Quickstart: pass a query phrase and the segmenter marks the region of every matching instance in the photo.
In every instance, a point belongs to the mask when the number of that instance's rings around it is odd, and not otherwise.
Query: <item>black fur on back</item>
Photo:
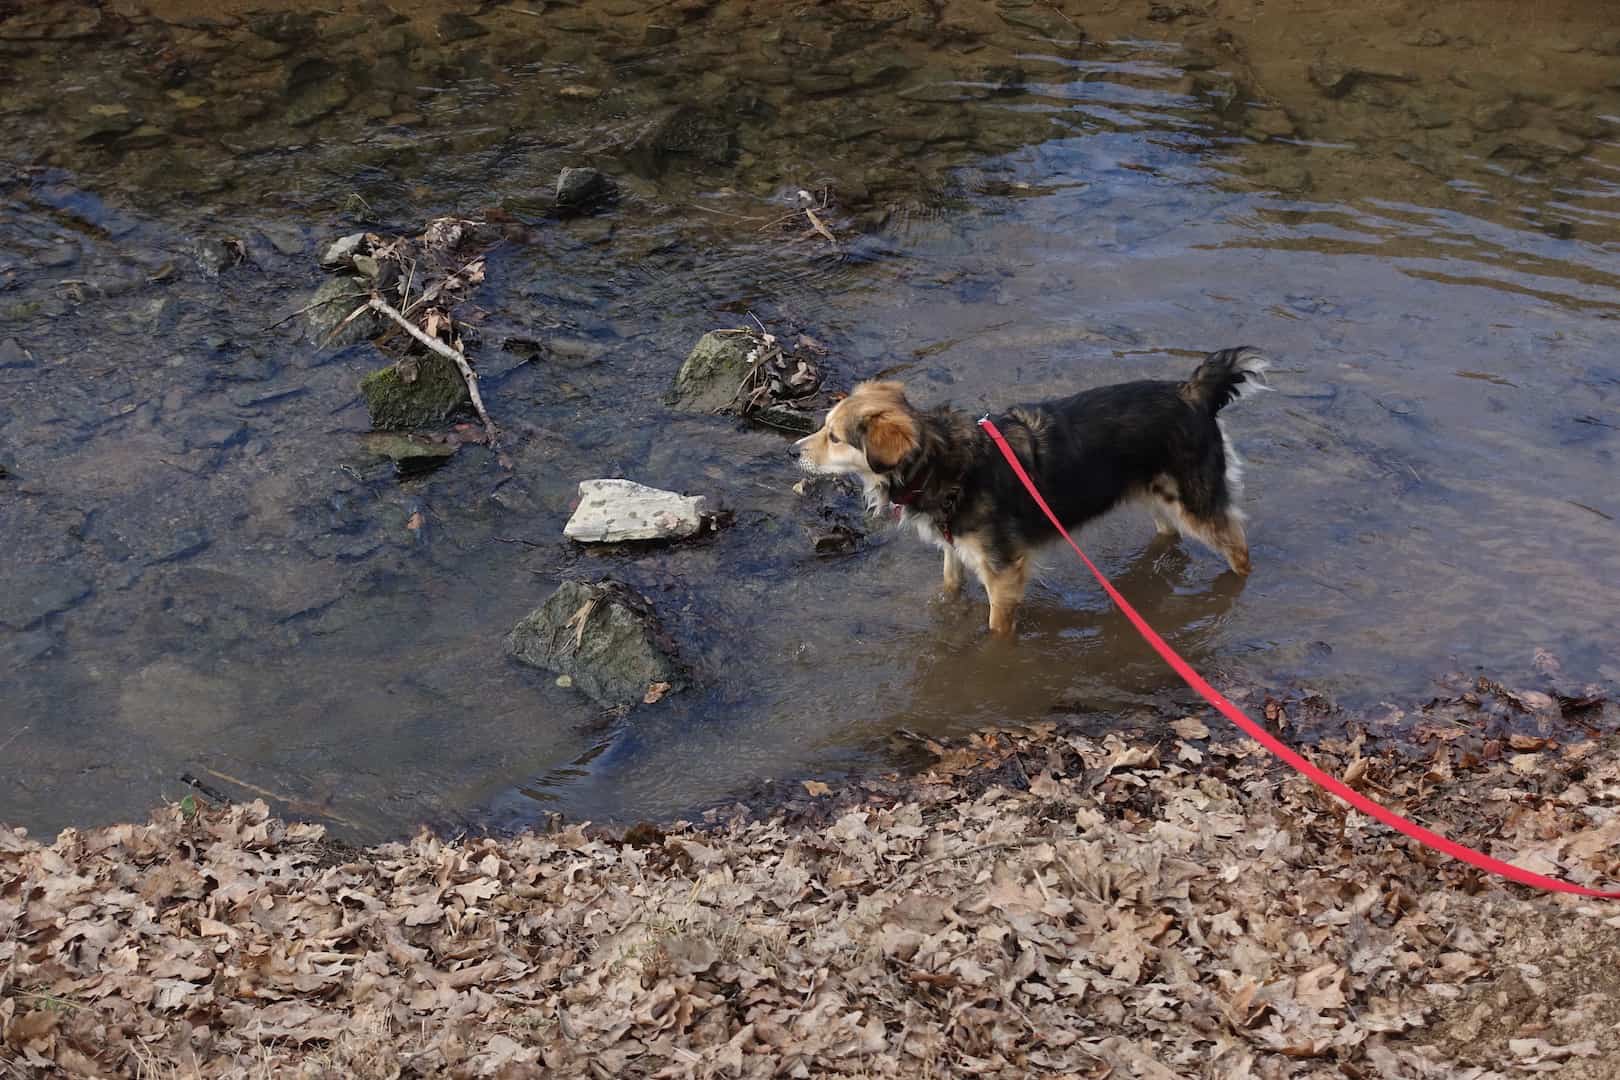
[[[1215,417],[1265,367],[1261,353],[1248,347],[1211,353],[1187,381],[1145,380],[1098,387],[1062,399],[1015,406],[993,419],[1063,524],[1071,530],[1107,512],[1126,498],[1151,492],[1177,503],[1196,518],[1220,518],[1234,498],[1227,484],[1227,447]],[[1003,566],[1057,535],[987,435],[967,413],[946,406],[913,413],[920,429],[916,448],[882,479],[883,494],[915,514],[925,515],[939,532],[980,541],[991,560]]]

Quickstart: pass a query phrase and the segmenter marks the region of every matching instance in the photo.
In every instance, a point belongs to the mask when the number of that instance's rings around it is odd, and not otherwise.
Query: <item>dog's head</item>
[[[915,413],[899,382],[864,382],[830,410],[820,430],[793,444],[790,450],[803,470],[815,474],[859,476],[867,487],[875,485],[883,475],[897,468],[919,445],[920,430]]]

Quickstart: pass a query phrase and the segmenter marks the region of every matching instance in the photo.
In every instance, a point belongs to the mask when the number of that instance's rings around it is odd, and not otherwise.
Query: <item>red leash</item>
[[[1298,772],[1358,810],[1437,851],[1481,869],[1539,889],[1597,898],[1620,899],[1620,891],[1600,891],[1541,875],[1490,856],[1442,836],[1365,797],[1303,758],[1251,719],[1214,688],[1162,639],[1081,550],[1046,502],[996,425],[987,417],[978,422],[998,448],[1033,499],[1140,634],[1186,682],[1237,727]]]

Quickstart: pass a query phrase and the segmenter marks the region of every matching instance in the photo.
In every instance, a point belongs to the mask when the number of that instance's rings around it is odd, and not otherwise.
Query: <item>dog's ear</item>
[[[864,448],[868,462],[875,472],[883,472],[894,468],[918,447],[918,434],[917,423],[909,410],[901,403],[887,405],[865,418],[863,434]]]

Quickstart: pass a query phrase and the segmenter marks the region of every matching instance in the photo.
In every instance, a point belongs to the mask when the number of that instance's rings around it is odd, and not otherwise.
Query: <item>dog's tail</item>
[[[1181,397],[1196,408],[1204,410],[1212,417],[1234,400],[1259,391],[1272,389],[1260,380],[1270,362],[1261,351],[1252,347],[1244,346],[1211,353],[1180,388]]]

